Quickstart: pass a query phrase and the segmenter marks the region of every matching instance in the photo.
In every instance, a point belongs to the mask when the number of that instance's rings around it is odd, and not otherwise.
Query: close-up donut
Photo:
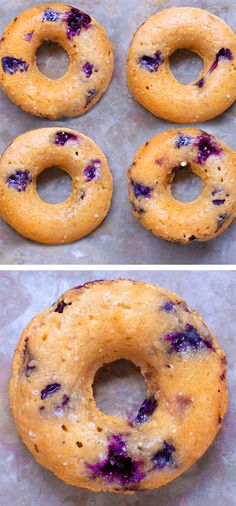
[[[55,119],[65,116],[72,117],[82,115],[95,105],[108,87],[113,71],[113,53],[112,46],[104,28],[93,18],[79,9],[62,3],[53,3],[33,7],[13,19],[6,28],[0,42],[0,86],[10,99],[24,110],[34,115],[49,119]],[[68,54],[70,62],[68,70],[64,76],[55,80],[49,78],[42,74],[37,66],[36,55],[38,48],[46,41],[52,41],[61,45]]]
[[[144,144],[138,151],[128,173],[128,183],[129,199],[133,209],[133,213],[140,223],[154,234],[166,240],[184,244],[196,241],[207,241],[216,237],[229,227],[235,217],[236,209],[236,175],[235,171],[236,155],[225,143],[205,131],[189,128],[185,128],[161,133]],[[201,178],[203,185],[202,191],[198,198],[189,202],[183,202],[175,199],[172,193],[172,184],[176,173],[190,169]]]
[[[102,151],[91,139],[76,131],[68,128],[64,129],[59,127],[33,130],[17,137],[5,150],[0,161],[0,213],[5,221],[23,236],[38,242],[49,244],[56,244],[72,242],[87,235],[100,225],[109,211],[112,195],[112,178],[108,163]],[[45,203],[37,194],[37,178],[42,171],[55,166],[59,167],[70,175],[72,180],[72,192],[65,201],[54,204]]]
[[[224,112],[236,100],[236,37],[232,30],[223,20],[209,12],[196,8],[182,7],[180,8],[171,8],[157,13],[146,20],[135,33],[128,52],[127,67],[128,84],[134,96],[138,102],[155,115],[166,120],[179,123],[192,123],[204,121],[215,117]],[[170,57],[178,49],[187,49],[197,54],[203,61],[203,69],[196,80],[186,85],[181,84],[174,76],[170,68]]]
[[[10,400],[16,427],[23,441],[38,463],[50,470],[67,483],[95,491],[126,492],[158,488],[179,476],[203,455],[212,443],[222,424],[227,407],[226,357],[212,334],[198,313],[190,308],[185,301],[172,292],[154,285],[128,280],[117,280],[86,283],[66,292],[53,306],[39,313],[26,327],[18,343],[14,358],[10,386]],[[94,399],[92,386],[96,372],[106,363],[112,362],[121,358],[131,361],[139,367],[146,381],[148,393],[140,408],[128,418],[108,415],[99,410]]]

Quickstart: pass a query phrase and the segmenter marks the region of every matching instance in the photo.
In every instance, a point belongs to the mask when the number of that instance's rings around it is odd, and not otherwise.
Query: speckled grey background
[[[73,4],[80,7],[98,19],[106,28],[114,46],[115,58],[115,71],[113,80],[106,94],[97,106],[84,116],[76,119],[57,121],[57,125],[72,127],[93,138],[104,151],[108,158],[114,179],[115,187],[112,208],[105,222],[87,238],[73,244],[58,246],[46,246],[31,242],[20,236],[5,223],[0,220],[0,264],[102,264],[106,263],[155,264],[233,264],[235,259],[236,224],[214,241],[208,243],[194,244],[187,247],[169,244],[154,236],[140,225],[132,215],[127,199],[126,180],[127,169],[133,158],[138,147],[157,133],[176,126],[153,116],[139,105],[132,97],[126,85],[125,64],[128,45],[136,28],[148,17],[160,9],[175,6],[191,5],[205,8],[226,20],[236,32],[235,0],[79,0],[73,0]],[[0,147],[1,153],[14,137],[27,130],[55,125],[56,123],[36,118],[21,111],[0,92],[0,110],[1,124]],[[220,137],[236,151],[236,104],[218,119],[200,125],[200,127]],[[26,0],[0,0],[0,32],[11,18],[27,8],[46,1]],[[201,66],[196,59],[187,58],[179,68],[177,75],[180,79],[193,76]],[[58,180],[54,177],[44,194],[51,197],[53,193],[65,198],[68,182],[66,178]],[[53,67],[53,60],[49,59],[46,67]],[[184,187],[191,191],[193,185],[189,183]]]
[[[145,505],[154,506],[235,506],[236,502],[236,374],[235,365],[236,361],[235,308],[236,272],[128,272],[36,272],[0,272],[0,322],[1,326],[0,373],[0,502],[1,506],[46,506],[79,506],[141,506]],[[11,361],[17,341],[26,324],[39,311],[53,303],[62,292],[69,288],[93,279],[113,279],[117,277],[126,277],[151,282],[173,290],[186,299],[191,306],[199,310],[206,322],[216,335],[228,358],[228,377],[230,396],[230,406],[223,427],[211,448],[207,452],[205,456],[180,478],[158,491],[145,492],[129,496],[99,493],[95,494],[66,485],[36,463],[18,437],[11,417],[8,402],[8,385]],[[128,397],[127,384],[124,393]],[[128,383],[133,385],[131,376]],[[105,391],[100,389],[101,397]]]

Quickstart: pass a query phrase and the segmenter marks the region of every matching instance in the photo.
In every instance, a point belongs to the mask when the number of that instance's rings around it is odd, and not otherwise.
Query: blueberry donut
[[[166,240],[185,244],[194,241],[206,241],[214,238],[223,232],[231,223],[235,217],[236,205],[236,177],[235,170],[236,156],[234,152],[220,140],[201,130],[189,128],[185,129],[168,131],[160,134],[153,138],[139,149],[128,172],[128,185],[129,197],[135,217],[148,229],[154,234]],[[176,173],[189,169],[202,179],[203,185],[202,192],[196,200],[189,202],[178,201],[172,196],[171,186]]]
[[[180,475],[204,454],[213,441],[222,424],[227,405],[226,356],[197,312],[190,309],[182,298],[169,291],[149,284],[126,280],[89,282],[66,292],[53,306],[34,317],[22,334],[14,357],[10,390],[11,407],[18,432],[26,445],[37,461],[67,483],[95,491],[105,491],[126,492],[158,488]],[[106,415],[97,408],[93,395],[92,385],[96,371],[104,364],[121,358],[126,359],[139,366],[147,382],[148,393],[140,407],[126,418]]]
[[[235,63],[236,51],[236,36],[224,21],[208,12],[197,8],[183,7],[179,8],[171,8],[158,13],[146,20],[136,32],[129,48],[127,64],[128,84],[135,98],[147,109],[155,115],[173,122],[182,123],[192,123],[208,120],[224,112],[236,100],[236,67]],[[181,84],[171,72],[169,60],[171,55],[178,49],[188,49],[199,55],[203,59],[204,67],[197,80],[186,85]]]
[[[107,161],[103,153],[91,139],[74,130],[58,128],[45,128],[28,132],[16,138],[5,151],[0,161],[0,213],[5,221],[21,234],[26,237],[35,241],[48,244],[56,244],[72,242],[87,235],[96,228],[103,221],[109,210],[112,196],[112,178]],[[59,167],[67,172],[72,178],[72,192],[65,201],[54,204],[43,202],[37,192],[37,176],[46,169],[54,166]]]
[[[112,76],[113,68],[113,54],[112,47],[104,28],[91,17],[79,9],[62,3],[55,3],[36,6],[24,12],[14,19],[6,28],[0,43],[0,84],[3,90],[13,102],[31,114],[45,118],[54,119],[64,116],[72,117],[82,115],[95,105],[107,88]],[[58,43],[67,51],[70,61],[67,73],[59,79],[55,80],[48,78],[39,71],[36,60],[36,52],[45,40]]]

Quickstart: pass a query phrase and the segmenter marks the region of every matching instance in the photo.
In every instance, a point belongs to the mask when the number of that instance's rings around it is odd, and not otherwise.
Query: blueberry
[[[195,146],[197,146],[199,153],[197,158],[197,162],[200,164],[204,164],[210,156],[221,156],[222,154],[222,150],[217,144],[215,140],[212,136],[209,135],[204,133],[204,134],[197,137],[196,139]]]
[[[92,74],[94,66],[94,65],[88,62],[87,62],[83,65],[82,69],[85,74],[85,75],[88,79]]]
[[[48,384],[41,392],[41,399],[43,400],[50,395],[55,393],[56,392],[61,389],[61,385],[58,383],[54,383],[52,384]]]
[[[59,302],[55,310],[54,311],[54,312],[63,313],[65,307],[66,307],[72,304],[73,303],[65,303],[63,299],[62,301]]]
[[[48,8],[46,9],[45,10],[42,18],[42,22],[48,21],[51,22],[55,22],[59,21],[60,17],[60,13],[49,8]]]
[[[98,159],[94,160],[91,160],[90,164],[84,169],[85,180],[88,182],[92,181],[94,179],[99,179],[99,178],[101,175],[100,166],[101,168],[101,161]]]
[[[136,425],[145,423],[155,410],[157,406],[157,402],[154,396],[155,395],[153,395],[145,399],[140,408],[135,418],[131,420],[131,425]]]
[[[72,7],[70,11],[68,11],[65,15],[64,20],[67,24],[67,36],[70,40],[71,39],[75,36],[80,34],[82,28],[88,29],[90,26],[92,20],[91,17],[82,11],[76,8]]]
[[[218,232],[223,226],[229,217],[228,214],[225,213],[220,215],[217,218],[217,227],[216,232]]]
[[[77,142],[79,141],[78,136],[70,132],[60,131],[56,133],[54,143],[58,145],[64,146],[68,140],[69,141]]]
[[[164,303],[162,307],[162,309],[168,312],[175,310],[175,305],[172,301],[168,301]]]
[[[34,33],[34,30],[28,33],[24,36],[24,40],[28,42],[31,41]]]
[[[176,141],[176,146],[179,150],[182,147],[190,145],[192,140],[190,136],[181,134],[177,140]]]
[[[96,89],[94,88],[95,89],[88,90],[86,94],[86,103],[85,107],[87,107],[91,102],[97,93]]]
[[[164,59],[160,51],[157,51],[154,56],[149,56],[145,55],[139,59],[140,66],[145,68],[150,72],[157,72],[159,68],[159,67],[164,61]]]
[[[160,470],[167,466],[172,466],[174,465],[174,461],[173,454],[176,450],[174,446],[168,442],[164,441],[163,445],[161,450],[158,451],[154,454],[152,458],[152,462],[154,463],[154,467]]]
[[[145,186],[142,184],[132,181],[133,188],[134,194],[136,198],[142,197],[150,199],[152,196],[151,191],[152,193],[153,189],[147,186]]]
[[[233,56],[231,50],[227,48],[221,48],[217,54],[215,59],[209,71],[209,73],[213,72],[217,67],[220,60],[226,60],[231,61],[233,60]]]
[[[204,78],[201,78],[196,84],[197,87],[201,89],[202,87],[203,89],[204,83]]]
[[[163,338],[170,343],[169,351],[172,352],[179,352],[179,353],[187,351],[196,351],[205,347],[212,348],[211,341],[207,341],[202,338],[195,328],[191,325],[187,324],[184,330],[176,332],[173,332],[167,335]]]
[[[225,203],[225,199],[216,199],[212,201],[214,205],[223,205]]]
[[[94,477],[101,477],[107,480],[108,483],[116,482],[125,488],[129,488],[129,485],[133,483],[139,483],[144,477],[144,473],[140,470],[141,462],[132,460],[126,449],[126,443],[122,435],[114,435],[110,438],[107,457],[101,461],[93,465],[89,464],[88,467],[91,470]]]
[[[28,70],[29,66],[30,65],[26,62],[24,60],[8,56],[2,58],[2,67],[4,72],[12,75],[16,73],[17,71],[21,72],[25,72]]]
[[[55,409],[57,410],[55,411],[61,412],[67,405],[70,399],[68,395],[64,394],[62,398],[62,399],[61,403],[57,405]]]
[[[32,182],[32,178],[29,170],[25,170],[25,171],[18,170],[13,174],[9,176],[8,176],[7,180],[8,186],[13,188],[19,192],[24,191],[25,191],[27,186]]]

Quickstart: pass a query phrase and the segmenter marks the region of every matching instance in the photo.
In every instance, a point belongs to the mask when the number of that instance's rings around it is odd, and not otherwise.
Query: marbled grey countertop
[[[122,502],[124,506],[188,506],[236,506],[236,372],[235,365],[236,361],[235,306],[236,272],[129,272],[42,272],[31,272],[0,272],[1,337],[0,360],[0,404],[1,408],[0,425],[0,504],[4,506],[43,506],[47,505],[54,506],[119,506]],[[122,496],[113,494],[93,493],[66,485],[37,464],[18,437],[10,414],[8,398],[8,385],[12,356],[19,337],[25,326],[36,313],[50,305],[67,289],[93,279],[113,279],[118,277],[126,277],[151,282],[173,290],[186,299],[190,306],[196,308],[216,335],[228,358],[228,377],[230,397],[229,411],[222,428],[214,443],[203,458],[178,479],[160,490],[138,493],[132,496]],[[132,384],[132,376],[128,381]],[[100,396],[105,393],[101,389]]]
[[[98,105],[87,114],[79,118],[57,121],[56,125],[75,128],[94,139],[107,155],[113,175],[115,184],[112,208],[107,218],[101,226],[89,236],[73,244],[58,246],[44,246],[25,239],[0,220],[0,264],[114,264],[119,263],[152,264],[233,264],[235,259],[236,235],[236,224],[215,240],[208,243],[193,244],[187,247],[167,243],[154,236],[138,223],[133,216],[127,199],[126,180],[126,173],[138,147],[148,139],[162,131],[176,126],[153,116],[138,104],[132,97],[127,87],[125,72],[125,64],[127,49],[134,32],[143,21],[159,9],[175,6],[189,5],[205,8],[226,20],[236,32],[236,0],[77,0],[73,0],[73,4],[80,7],[92,15],[105,26],[113,43],[116,63],[114,77],[108,91]],[[37,128],[55,125],[55,122],[39,119],[23,112],[13,104],[0,91],[0,113],[1,121],[0,152],[2,152],[10,141],[23,132]],[[200,127],[218,136],[236,151],[236,104],[217,119],[199,125]],[[49,3],[44,0],[0,0],[0,32],[9,20],[23,10],[36,4]],[[190,58],[179,66],[178,78],[187,77],[200,68],[195,59]],[[67,182],[63,180],[53,180],[44,195],[53,193],[65,197]],[[47,67],[53,68],[53,61],[49,58]],[[190,182],[184,187],[190,191],[192,186]]]

